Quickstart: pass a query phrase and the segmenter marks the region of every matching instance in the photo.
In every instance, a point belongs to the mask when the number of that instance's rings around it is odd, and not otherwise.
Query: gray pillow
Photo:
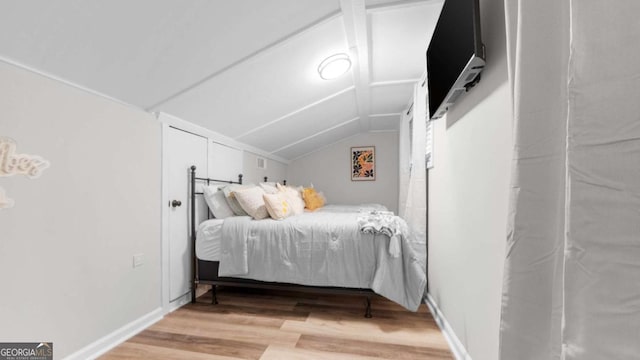
[[[223,219],[235,215],[232,209],[227,202],[226,197],[223,191],[219,190],[220,186],[203,186],[203,195],[206,202],[214,217],[218,219]]]

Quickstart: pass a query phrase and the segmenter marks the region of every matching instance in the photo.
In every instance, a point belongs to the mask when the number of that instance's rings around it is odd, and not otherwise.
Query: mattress
[[[221,252],[221,230],[224,219],[211,219],[203,222],[198,226],[196,238],[196,257],[199,259],[209,261],[219,261]]]

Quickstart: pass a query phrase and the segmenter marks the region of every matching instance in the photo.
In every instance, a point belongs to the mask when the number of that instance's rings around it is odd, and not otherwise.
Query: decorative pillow
[[[258,186],[248,188],[234,191],[235,198],[239,203],[242,208],[246,213],[252,217],[257,220],[263,219],[269,217],[269,213],[267,211],[263,197],[264,191]]]
[[[221,188],[225,196],[227,202],[229,206],[232,210],[235,215],[242,216],[246,216],[248,215],[243,209],[235,197],[234,192],[238,190],[244,189],[250,186],[245,185],[236,184],[231,184]]]
[[[304,213],[305,203],[301,195],[300,191],[293,187],[289,186],[284,186],[277,183],[277,186],[281,193],[283,193],[291,207],[292,215],[298,215]]]
[[[267,211],[272,219],[281,220],[292,215],[292,210],[286,195],[283,193],[276,194],[264,194],[263,197]]]
[[[229,205],[227,201],[223,191],[219,190],[219,186],[212,185],[210,186],[203,186],[203,195],[204,199],[212,213],[215,218],[222,219],[229,217],[236,215],[235,214],[232,209]]]
[[[277,194],[279,191],[276,185],[276,183],[271,182],[268,182],[264,183],[259,183],[259,186],[263,189],[266,194]]]
[[[302,196],[304,200],[306,208],[312,211],[324,206],[324,201],[322,197],[316,192],[314,188],[304,188],[302,192]]]

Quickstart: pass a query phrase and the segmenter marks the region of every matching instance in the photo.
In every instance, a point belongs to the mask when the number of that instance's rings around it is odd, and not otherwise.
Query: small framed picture
[[[376,171],[375,168],[375,146],[366,146],[362,147],[351,147],[351,181],[371,181],[375,180]]]

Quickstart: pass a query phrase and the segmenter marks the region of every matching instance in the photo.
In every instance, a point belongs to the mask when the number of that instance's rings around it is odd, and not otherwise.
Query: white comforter
[[[358,225],[359,211],[384,210],[379,206],[354,207],[350,206],[327,206],[319,210],[279,221],[270,219],[255,221],[248,217],[235,217],[225,219],[222,229],[223,240],[221,246],[222,252],[220,262],[219,275],[273,282],[292,283],[306,285],[357,288],[369,288],[415,312],[421,302],[426,282],[425,272],[411,245],[412,235],[407,233],[399,235],[401,256],[392,256],[389,252],[389,236],[380,234],[362,233]]]

